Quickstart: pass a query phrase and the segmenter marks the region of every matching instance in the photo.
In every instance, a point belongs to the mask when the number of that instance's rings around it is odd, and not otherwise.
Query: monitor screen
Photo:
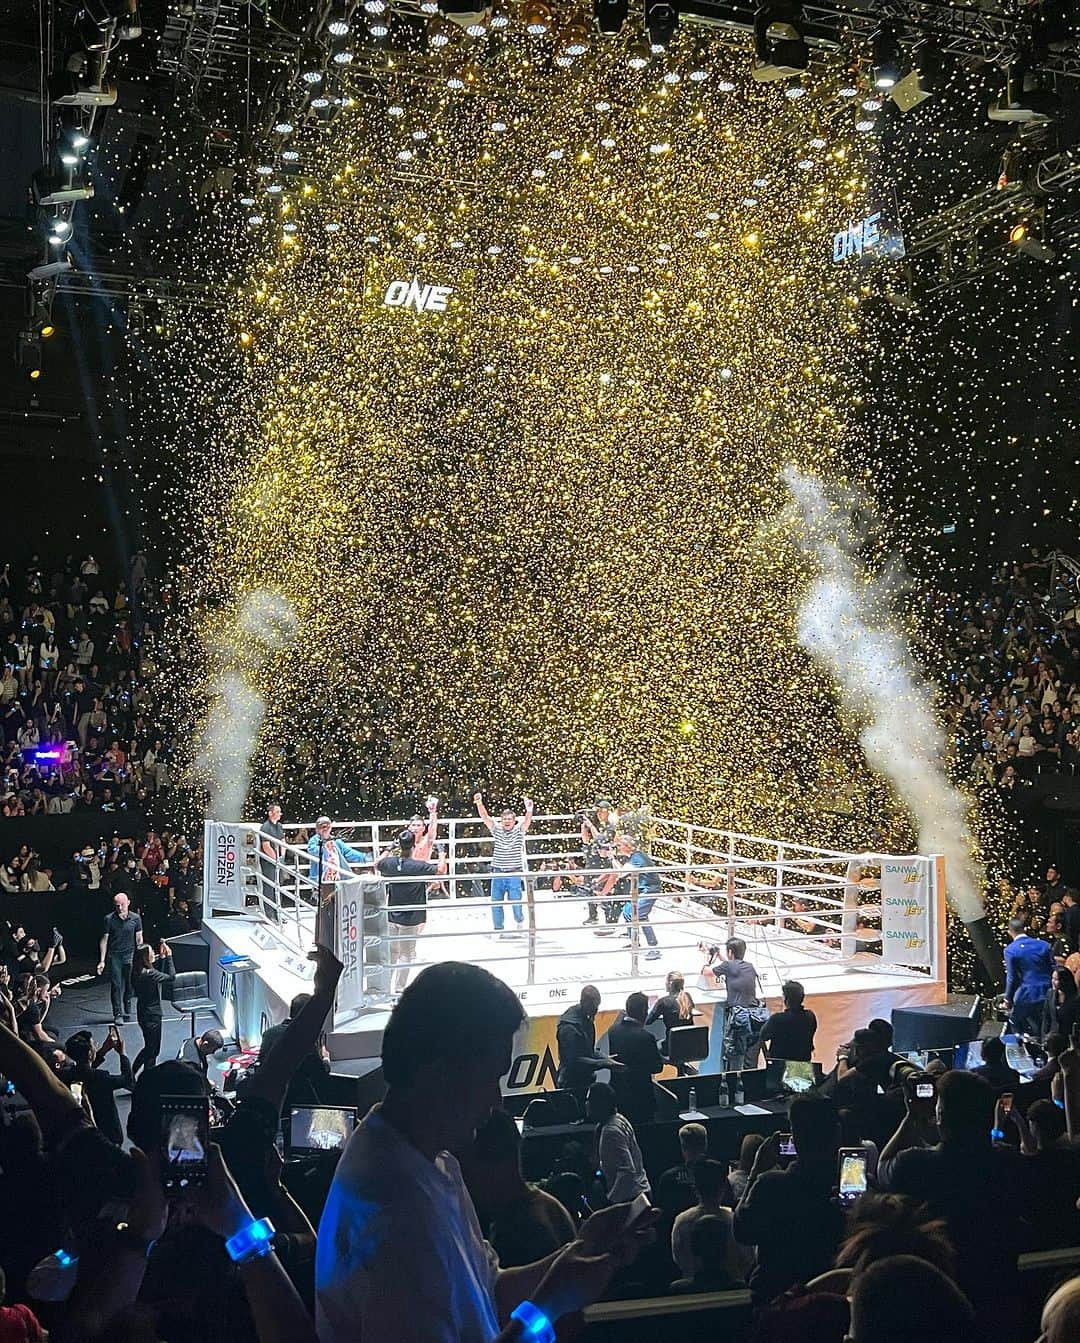
[[[673,1028],[668,1037],[668,1057],[670,1062],[675,1063],[697,1061],[707,1058],[709,1054],[709,1029],[707,1025],[694,1025]]]
[[[290,1111],[289,1149],[295,1153],[335,1152],[341,1150],[356,1127],[357,1113],[354,1107],[305,1106],[293,1106]]]

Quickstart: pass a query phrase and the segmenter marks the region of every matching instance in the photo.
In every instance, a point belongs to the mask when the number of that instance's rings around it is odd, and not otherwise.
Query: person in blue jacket
[[[321,816],[316,820],[315,833],[308,839],[307,850],[311,857],[309,878],[318,888],[318,899],[315,935],[315,944],[335,948],[334,907],[338,881],[351,875],[351,865],[368,866],[372,860],[369,855],[348,845],[344,840],[332,836],[332,823],[329,817]]]
[[[1005,994],[1005,1007],[1009,1013],[1011,1026],[1015,1032],[1038,1036],[1041,1028],[1043,1005],[1050,989],[1056,962],[1050,945],[1042,940],[1029,936],[1024,918],[1013,918],[1009,923],[1010,943],[1005,950],[1006,983]]]

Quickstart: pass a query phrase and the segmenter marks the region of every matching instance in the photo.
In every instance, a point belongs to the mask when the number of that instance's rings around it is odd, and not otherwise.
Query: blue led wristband
[[[555,1343],[556,1337],[554,1326],[548,1316],[538,1307],[527,1300],[520,1303],[511,1313],[511,1318],[516,1319],[522,1324],[525,1338],[540,1343]]]
[[[249,1224],[225,1241],[225,1248],[230,1258],[234,1263],[243,1264],[272,1252],[275,1229],[269,1218],[262,1218]]]
[[[996,1128],[991,1128],[991,1137],[993,1140],[1002,1141],[1005,1139],[1005,1133],[1003,1130]]]

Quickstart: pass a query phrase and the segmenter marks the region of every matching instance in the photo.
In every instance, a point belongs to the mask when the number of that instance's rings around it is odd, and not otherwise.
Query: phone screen
[[[852,1202],[867,1191],[867,1158],[865,1150],[857,1148],[839,1150],[839,1196],[842,1202]]]
[[[797,1155],[794,1141],[791,1133],[779,1133],[779,1141],[778,1152],[780,1156],[787,1158],[795,1157]]]
[[[176,1196],[194,1188],[204,1187],[207,1179],[207,1155],[209,1139],[209,1100],[205,1097],[188,1097],[164,1096],[161,1101],[160,1122],[161,1164],[163,1188],[168,1195]]]

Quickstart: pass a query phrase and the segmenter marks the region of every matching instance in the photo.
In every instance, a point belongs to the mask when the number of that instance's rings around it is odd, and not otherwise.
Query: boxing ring
[[[595,885],[612,876],[611,862],[586,867],[577,815],[537,815],[527,835],[519,927],[512,903],[503,902],[505,932],[494,929],[489,833],[478,817],[439,817],[435,845],[448,870],[428,886],[425,926],[408,965],[394,964],[399,938],[412,933],[386,917],[391,886],[417,879],[381,877],[373,862],[392,853],[405,821],[337,822],[330,835],[365,856],[332,882],[320,881],[330,868],[309,825],[286,825],[274,858],[260,852],[259,824],[205,823],[204,931],[211,948],[211,989],[224,1020],[230,1013],[242,1041],[255,1045],[266,1027],[283,1017],[292,996],[309,988],[319,894],[332,913],[334,950],[345,965],[328,1042],[333,1058],[376,1056],[396,988],[428,965],[455,959],[483,965],[517,992],[529,1019],[512,1075],[529,1085],[554,1085],[554,1022],[586,982],[598,986],[602,999],[597,1036],[607,1029],[632,989],[659,996],[671,970],[683,974],[704,1022],[719,1023],[725,994],[707,968],[732,936],[743,940],[769,1003],[778,1007],[782,982],[798,979],[819,1019],[816,1055],[823,1060],[857,1026],[898,1006],[945,1002],[945,872],[940,856],[849,853],[746,835],[674,818],[649,817],[640,840],[658,891],[642,894],[638,872],[625,868],[594,924],[586,923]],[[225,965],[231,960],[251,972],[236,976]]]

